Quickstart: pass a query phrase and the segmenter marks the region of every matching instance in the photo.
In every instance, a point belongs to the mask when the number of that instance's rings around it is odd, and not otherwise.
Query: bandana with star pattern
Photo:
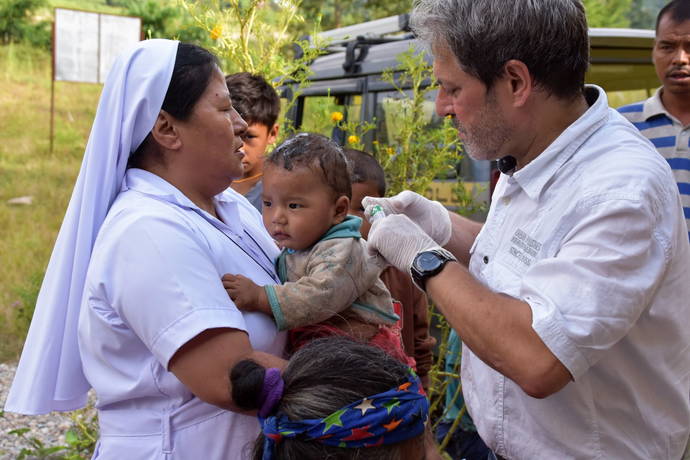
[[[292,421],[284,414],[279,414],[260,419],[265,437],[263,460],[274,460],[274,446],[285,438],[300,438],[305,440],[319,442],[327,445],[348,448],[373,447],[398,443],[417,436],[423,433],[428,414],[429,404],[418,378],[411,369],[407,381],[392,389],[357,401],[336,411],[324,418]]]

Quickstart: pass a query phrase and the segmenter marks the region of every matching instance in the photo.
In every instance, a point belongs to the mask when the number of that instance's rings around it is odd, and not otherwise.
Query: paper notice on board
[[[101,15],[100,46],[100,82],[104,83],[111,66],[117,56],[122,52],[130,48],[140,41],[141,35],[141,23],[140,18],[136,18],[110,15]]]
[[[139,41],[141,37],[141,18],[110,15],[90,12],[55,8],[55,79],[61,81],[68,81],[98,83],[103,83],[114,60],[119,54]]]

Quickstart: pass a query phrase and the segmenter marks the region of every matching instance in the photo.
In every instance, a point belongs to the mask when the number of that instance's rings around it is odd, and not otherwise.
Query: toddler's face
[[[264,170],[262,199],[263,203],[262,214],[265,227],[277,243],[282,247],[298,250],[307,249],[313,245],[335,224],[342,222],[347,212],[349,200],[345,197],[335,198],[332,191],[317,174],[307,167],[295,167],[291,172],[277,165],[266,165]]]
[[[366,219],[364,215],[364,210],[362,203],[363,198],[367,196],[372,197],[380,197],[377,185],[373,182],[364,182],[360,183],[352,183],[352,199],[350,202],[349,214],[362,218],[362,224],[360,228],[360,232],[363,238],[367,240],[371,224]]]

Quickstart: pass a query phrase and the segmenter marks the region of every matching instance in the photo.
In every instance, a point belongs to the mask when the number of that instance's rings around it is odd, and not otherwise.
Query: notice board
[[[55,8],[54,37],[54,79],[60,81],[103,83],[114,60],[121,52],[132,46],[141,39],[141,18],[135,17],[119,16],[78,10]]]

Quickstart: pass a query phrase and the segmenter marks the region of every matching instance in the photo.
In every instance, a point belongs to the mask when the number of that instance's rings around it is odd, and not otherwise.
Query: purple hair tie
[[[258,414],[260,418],[266,418],[273,410],[282,397],[283,394],[284,382],[281,376],[280,370],[277,368],[268,368],[265,373],[264,380],[259,399],[260,407]]]

